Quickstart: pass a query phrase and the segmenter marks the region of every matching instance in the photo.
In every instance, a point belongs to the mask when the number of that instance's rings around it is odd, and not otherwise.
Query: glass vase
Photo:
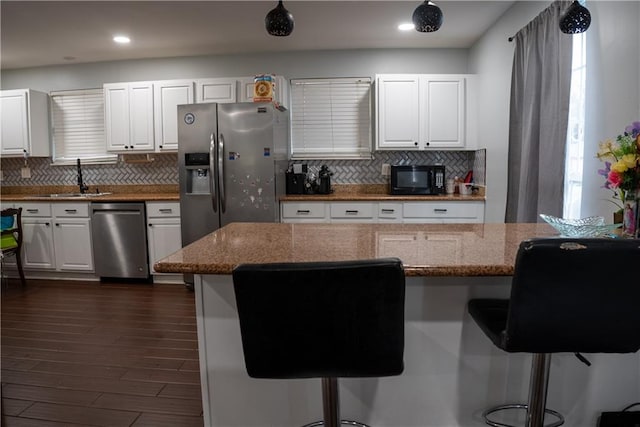
[[[624,203],[622,233],[626,237],[638,237],[638,210],[640,191],[628,191],[626,195]]]

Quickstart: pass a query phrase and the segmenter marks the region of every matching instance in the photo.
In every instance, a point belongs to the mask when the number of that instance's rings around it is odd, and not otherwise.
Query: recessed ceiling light
[[[126,36],[118,35],[120,36],[115,36],[113,37],[113,41],[120,44],[126,44],[130,43],[130,38]]]
[[[412,23],[403,23],[398,25],[398,29],[402,31],[406,31],[413,30],[414,28],[414,24]]]

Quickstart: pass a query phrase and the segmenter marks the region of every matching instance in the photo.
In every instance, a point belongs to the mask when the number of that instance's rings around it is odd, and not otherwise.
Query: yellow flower
[[[630,169],[635,167],[637,162],[637,156],[633,154],[625,154],[620,160],[620,162],[624,163],[627,169]]]
[[[613,171],[621,174],[627,171],[628,167],[626,163],[621,160],[617,162],[613,164],[612,164],[610,169]]]

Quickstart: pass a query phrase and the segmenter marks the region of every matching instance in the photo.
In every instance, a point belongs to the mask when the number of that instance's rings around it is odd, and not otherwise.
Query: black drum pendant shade
[[[576,0],[570,5],[561,17],[559,25],[561,32],[568,34],[575,34],[584,32],[589,28],[591,21],[591,16],[589,10],[583,6]]]
[[[280,0],[277,6],[269,12],[265,18],[265,26],[268,33],[274,36],[288,36],[292,33],[294,26],[294,22],[293,15],[288,10],[284,8],[282,0]]]
[[[417,31],[422,32],[435,32],[440,28],[443,22],[443,14],[440,8],[431,1],[424,1],[424,3],[417,7],[413,13],[412,20]]]

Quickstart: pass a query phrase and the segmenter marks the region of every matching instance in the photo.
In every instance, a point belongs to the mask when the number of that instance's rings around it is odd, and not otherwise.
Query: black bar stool
[[[340,419],[338,388],[338,377],[378,377],[399,375],[403,372],[405,279],[401,261],[397,259],[378,259],[338,262],[259,264],[244,264],[234,268],[233,277],[246,368],[250,377],[283,379],[304,378],[322,378],[323,420],[306,425],[334,427],[341,425],[366,426],[359,422]]]
[[[565,422],[560,413],[546,408],[551,353],[572,352],[585,361],[579,353],[632,353],[640,350],[640,278],[637,265],[640,258],[640,239],[588,239],[548,238],[525,241],[521,243],[517,254],[510,299],[471,299],[468,304],[468,311],[474,320],[497,347],[505,351],[533,353],[528,404],[502,405],[485,411],[483,415],[488,426],[502,427],[508,425],[492,420],[489,415],[507,409],[526,409],[528,427],[540,427],[544,425],[545,412],[557,418],[549,426],[559,426]]]

